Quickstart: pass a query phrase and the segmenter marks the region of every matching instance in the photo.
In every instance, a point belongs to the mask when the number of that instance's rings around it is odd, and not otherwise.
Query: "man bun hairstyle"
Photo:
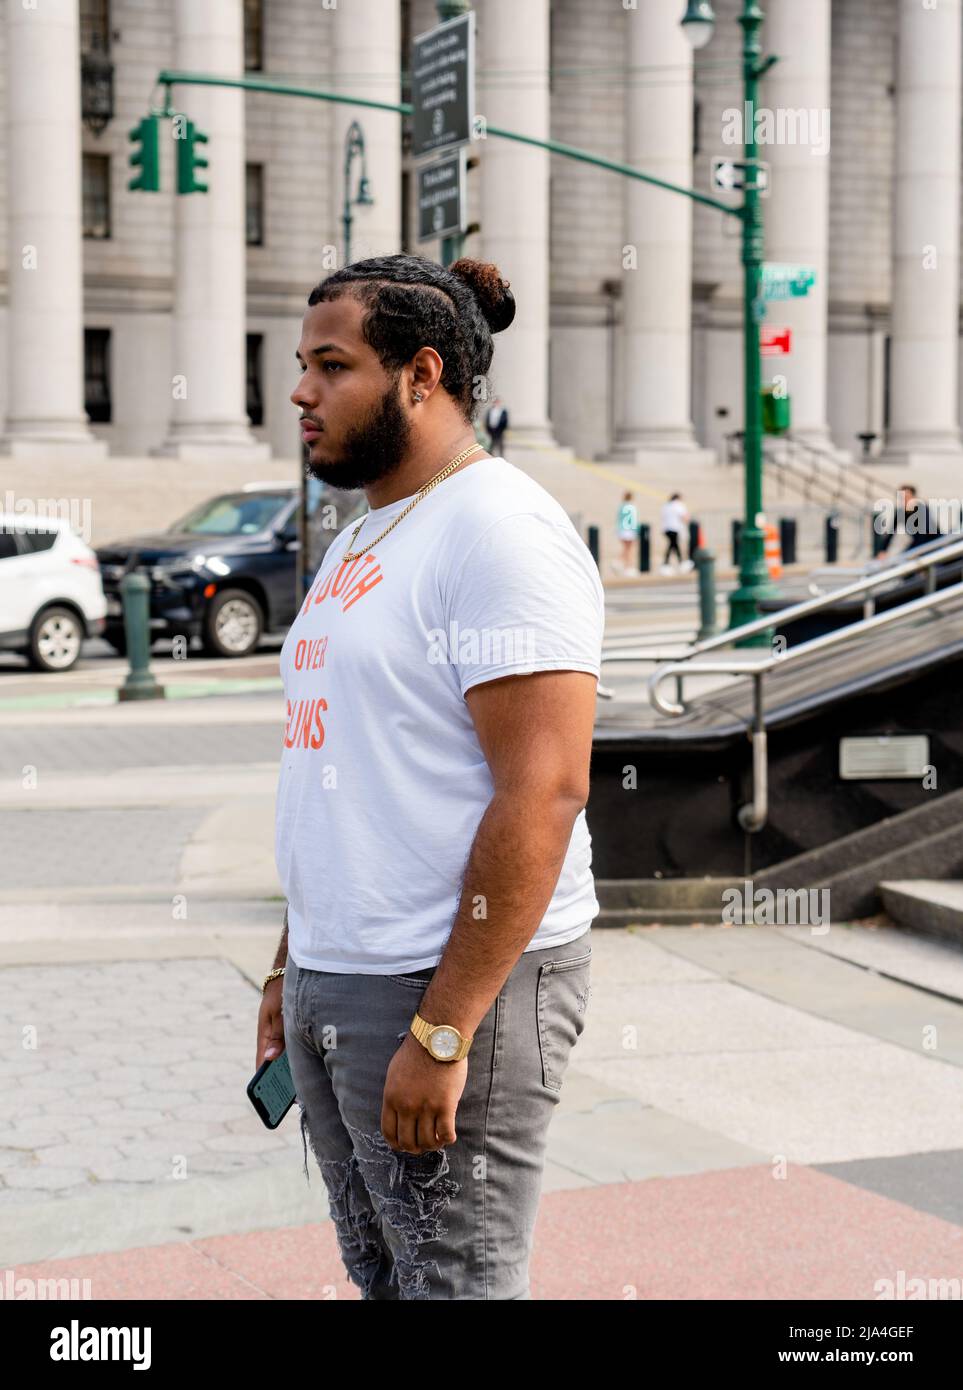
[[[515,301],[509,287],[510,282],[504,281],[495,265],[468,258],[461,258],[449,267],[451,272],[466,280],[472,287],[492,332],[500,332],[507,328],[514,320],[516,309]]]
[[[508,327],[515,317],[515,302],[507,281],[503,280],[496,266],[464,257],[448,268],[416,255],[398,254],[360,260],[335,271],[313,288],[308,297],[308,307],[350,294],[367,309],[362,321],[362,337],[375,351],[386,370],[396,373],[424,346],[432,347],[444,361],[440,384],[459,405],[468,422],[472,422],[482,394],[475,389],[479,379],[487,375],[493,356],[492,334]]]

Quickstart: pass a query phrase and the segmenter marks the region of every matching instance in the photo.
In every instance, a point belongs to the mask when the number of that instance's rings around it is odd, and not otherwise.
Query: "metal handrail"
[[[704,652],[731,645],[741,640],[768,631],[777,619],[781,627],[848,597],[887,585],[896,579],[929,568],[937,563],[963,555],[963,539],[937,547],[935,539],[918,548],[912,560],[883,567],[841,587],[789,606],[782,610],[690,645],[682,658],[676,653],[659,654],[659,649],[633,649],[603,653],[602,663],[647,660],[687,660]]]
[[[880,614],[864,615],[863,619],[790,648],[765,654],[743,653],[741,660],[699,662],[694,668],[691,664],[693,657],[773,628],[773,616],[759,619],[693,645],[688,652],[658,666],[648,680],[650,704],[663,715],[677,717],[687,712],[683,690],[684,672],[706,675],[749,676],[753,679],[752,760],[753,799],[739,808],[737,815],[741,827],[749,834],[763,829],[768,817],[768,765],[764,681],[766,674],[777,667],[843,643],[963,595],[963,581],[935,592],[935,573],[928,573],[927,593]],[[778,613],[780,625],[788,624],[854,594],[870,592],[895,579],[925,570],[933,572],[935,565],[963,554],[963,539],[946,545],[936,545],[937,538],[920,547],[912,559],[862,578],[832,592],[792,605]],[[663,699],[658,689],[667,678],[675,677],[677,698],[675,703]],[[602,654],[602,662],[645,659],[645,655],[628,651]],[[611,699],[615,693],[599,686],[598,694]]]
[[[860,463],[847,466],[837,461],[831,454],[797,438],[786,436],[785,440],[793,449],[815,461],[817,474],[822,466],[835,473],[839,489],[838,495],[842,495],[843,489],[851,483],[857,486],[864,484],[864,501],[869,502],[890,494],[891,486],[873,474]]]
[[[875,575],[884,572],[891,575],[894,567],[901,563],[900,556],[906,554],[905,549],[891,554],[884,552],[856,566],[845,567],[839,566],[822,566],[810,572],[808,586],[810,593],[817,594],[828,592],[816,584],[814,576],[829,575],[836,575],[840,573],[853,572],[863,575]],[[913,559],[940,551],[950,543],[949,536],[956,533],[936,534],[932,539],[914,547],[912,551]]]
[[[922,596],[880,614],[821,635],[789,648],[769,653],[755,661],[724,661],[700,663],[693,669],[699,674],[760,675],[826,648],[844,643],[871,630],[888,625],[909,615],[938,605],[955,597],[963,596],[963,580],[945,589]],[[669,676],[676,675],[690,658],[662,664],[652,675],[647,683],[652,705],[665,715],[676,717],[686,713],[688,708],[684,703],[672,704],[659,695],[658,688]]]
[[[811,639],[785,651],[771,653],[750,664],[718,661],[701,663],[695,668],[700,674],[749,675],[753,680],[752,761],[753,799],[739,808],[737,815],[741,827],[748,833],[756,833],[765,826],[768,816],[768,764],[764,685],[765,675],[772,670],[831,647],[841,645],[872,630],[897,622],[910,615],[933,608],[963,595],[963,580],[940,591],[931,592],[885,612]],[[661,665],[651,676],[648,683],[650,702],[659,712],[669,716],[680,716],[688,711],[683,701],[681,670],[689,658]],[[676,678],[677,704],[666,700],[659,694],[659,686],[672,675]],[[963,551],[963,541],[956,549]]]

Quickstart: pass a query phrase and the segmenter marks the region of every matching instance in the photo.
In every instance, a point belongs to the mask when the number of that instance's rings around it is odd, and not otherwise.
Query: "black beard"
[[[342,490],[356,490],[390,475],[400,466],[408,447],[410,436],[410,423],[398,400],[396,380],[366,417],[346,435],[338,462],[321,464],[311,460],[309,455],[305,465],[307,472],[321,482]]]

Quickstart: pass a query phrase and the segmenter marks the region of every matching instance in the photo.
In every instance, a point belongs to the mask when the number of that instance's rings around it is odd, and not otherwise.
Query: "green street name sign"
[[[783,300],[795,297],[805,297],[815,282],[815,268],[802,265],[770,262],[762,265],[762,288],[764,298],[768,300]]]

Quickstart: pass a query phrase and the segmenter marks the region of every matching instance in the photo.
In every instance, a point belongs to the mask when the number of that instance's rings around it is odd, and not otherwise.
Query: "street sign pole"
[[[760,323],[766,309],[762,294],[763,228],[757,181],[746,180],[742,213],[742,262],[744,270],[744,434],[745,464],[744,520],[740,540],[739,586],[730,596],[730,627],[737,627],[759,617],[759,601],[776,593],[768,574],[764,552],[762,421]],[[746,0],[739,20],[744,32],[743,59],[745,110],[756,110],[759,75],[768,64],[760,64],[759,32],[764,16],[756,0]],[[754,122],[746,121],[744,158],[747,164],[754,163],[757,155]],[[744,645],[770,645],[768,631],[746,640]]]
[[[412,43],[412,155],[416,160],[430,156],[451,156],[471,141],[474,104],[474,15],[468,0],[436,0],[440,23],[430,30],[415,36]],[[446,266],[462,256],[465,231],[465,204],[461,199],[459,225],[445,228],[440,247],[441,263]],[[419,194],[424,193],[424,174],[419,171]]]
[[[447,267],[462,257],[464,248],[465,233],[460,229],[441,239],[441,265]],[[437,10],[440,23],[469,13],[471,8],[471,0],[437,0]]]

